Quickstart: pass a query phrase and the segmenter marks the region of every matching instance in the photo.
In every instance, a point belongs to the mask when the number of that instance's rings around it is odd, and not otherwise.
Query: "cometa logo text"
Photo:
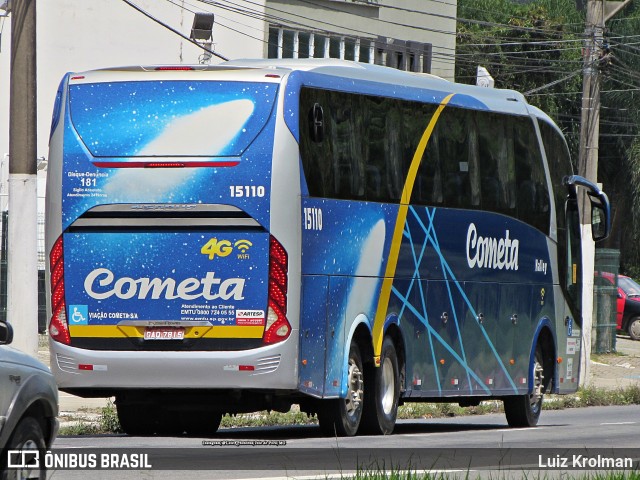
[[[466,246],[467,261],[470,268],[479,268],[505,270],[518,270],[519,266],[519,240],[510,238],[510,231],[506,230],[504,238],[485,237],[478,235],[477,229],[474,223],[471,223],[468,228]]]

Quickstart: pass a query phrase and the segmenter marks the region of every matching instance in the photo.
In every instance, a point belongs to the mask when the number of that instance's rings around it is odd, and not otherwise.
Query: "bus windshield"
[[[149,82],[128,81],[80,84],[69,86],[70,116],[76,131],[91,154],[96,157],[212,156],[240,156],[265,125],[273,107],[278,85],[274,84],[237,82],[187,81],[155,81]]]

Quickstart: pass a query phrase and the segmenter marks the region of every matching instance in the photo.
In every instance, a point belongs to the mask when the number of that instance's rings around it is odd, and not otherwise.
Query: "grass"
[[[514,478],[519,473],[515,470],[493,473],[489,473],[489,476],[473,476],[471,472],[463,472],[455,474],[442,472],[434,473],[425,473],[409,469],[408,470],[392,469],[388,471],[384,469],[379,469],[375,470],[364,470],[358,471],[354,476],[341,475],[339,480],[446,480],[461,479],[472,480],[483,478],[493,480],[503,480]],[[586,473],[582,472],[568,473],[563,473],[561,477],[554,475],[549,475],[544,472],[539,472],[523,471],[520,478],[531,480],[545,480],[553,478],[561,478],[565,480],[640,480],[640,473],[636,471],[628,471],[601,473]]]
[[[612,390],[591,387],[579,389],[574,395],[546,395],[543,410],[560,410],[568,408],[615,405],[640,405],[640,384]],[[408,403],[399,407],[398,419],[424,419],[453,417],[469,415],[479,415],[503,412],[502,401],[486,401],[475,407],[462,407],[449,403]],[[285,425],[308,425],[317,424],[317,417],[309,416],[295,408],[286,413],[264,411],[250,414],[224,415],[220,426],[224,428],[245,427],[259,427]],[[118,419],[115,406],[110,400],[107,405],[101,409],[95,420],[87,421],[82,415],[69,419],[76,422],[60,428],[60,435],[90,435],[122,432]]]

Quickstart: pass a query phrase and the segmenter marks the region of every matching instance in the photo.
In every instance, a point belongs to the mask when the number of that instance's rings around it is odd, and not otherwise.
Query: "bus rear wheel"
[[[184,433],[189,436],[207,436],[214,435],[217,431],[220,425],[222,417],[222,414],[217,412],[211,412],[207,410],[200,412],[184,412],[179,414],[180,433]]]
[[[148,436],[152,435],[158,431],[158,421],[157,409],[150,405],[136,404],[120,403],[116,402],[117,411],[119,422],[123,432],[131,436]]]
[[[533,390],[531,394],[508,397],[504,399],[504,408],[507,420],[510,427],[519,428],[536,426],[538,422],[542,408],[543,395],[545,391],[543,353],[542,349],[540,345],[536,346],[535,358],[532,366]]]
[[[351,436],[355,435],[358,429],[362,415],[363,409],[365,385],[364,380],[363,365],[358,345],[352,341],[350,346],[348,363],[347,382],[347,396],[343,399],[327,400],[321,401],[318,411],[318,418],[321,429],[324,435],[331,436]]]
[[[385,337],[382,347],[379,368],[371,367],[366,370],[365,384],[372,387],[365,390],[365,403],[362,426],[362,432],[367,433],[388,435],[393,432],[396,421],[400,389],[398,360],[395,346],[390,337]]]

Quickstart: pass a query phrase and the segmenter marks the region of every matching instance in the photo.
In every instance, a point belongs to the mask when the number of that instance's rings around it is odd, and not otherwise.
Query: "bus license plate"
[[[184,340],[184,328],[154,328],[146,327],[144,333],[144,340]]]

